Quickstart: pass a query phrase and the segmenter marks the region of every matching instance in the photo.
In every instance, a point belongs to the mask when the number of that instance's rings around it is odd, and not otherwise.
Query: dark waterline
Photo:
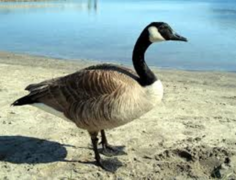
[[[176,31],[189,39],[189,43],[173,42],[167,42],[152,45],[145,56],[149,65],[165,68],[169,68],[193,70],[211,70],[236,71],[236,53],[235,49],[236,45],[235,37],[236,33],[236,1],[232,0],[225,1],[221,0],[193,1],[183,1],[178,0],[168,1],[147,0],[111,1],[106,0],[102,1],[86,0],[78,1],[54,1],[42,2],[12,3],[0,3],[0,50],[67,59],[90,59],[121,63],[124,64],[131,64],[133,46],[139,34],[146,25],[153,21],[164,21],[169,23]]]

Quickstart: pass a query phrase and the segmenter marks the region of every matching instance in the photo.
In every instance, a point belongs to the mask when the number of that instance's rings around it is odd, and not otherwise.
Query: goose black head
[[[183,41],[187,42],[187,39],[185,37],[181,36],[175,32],[174,31],[167,23],[161,22],[154,22],[147,26],[147,29],[149,33],[149,39],[151,43],[162,41],[166,41],[170,40],[175,41]]]

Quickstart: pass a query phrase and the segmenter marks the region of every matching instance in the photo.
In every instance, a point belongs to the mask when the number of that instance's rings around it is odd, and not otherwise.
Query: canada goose
[[[170,40],[179,41],[187,41],[187,39],[175,33],[167,23],[161,22],[153,22],[144,29],[138,39],[134,47],[132,60],[136,73],[130,69],[116,65],[106,64],[102,64],[88,67],[72,74],[62,77],[45,81],[27,86],[25,90],[29,90],[29,94],[15,101],[12,105],[16,106],[25,105],[32,105],[42,109],[63,118],[69,119],[79,127],[88,131],[90,135],[97,164],[104,168],[97,148],[98,140],[98,133],[101,132],[101,143],[104,151],[113,148],[108,144],[104,130],[114,128],[125,124],[143,115],[152,109],[163,98],[163,87],[161,82],[148,67],[145,61],[144,56],[146,50],[152,43],[157,42]]]

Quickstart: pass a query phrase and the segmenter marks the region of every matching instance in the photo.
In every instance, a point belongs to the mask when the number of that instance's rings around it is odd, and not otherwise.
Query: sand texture
[[[94,159],[89,136],[86,131],[77,128],[74,124],[30,106],[18,107],[9,107],[13,101],[27,93],[24,89],[28,84],[68,74],[92,64],[85,61],[76,62],[37,57],[0,52],[0,174],[0,180],[34,180],[57,179],[64,180],[81,179],[79,180],[115,179],[119,180],[136,179],[177,179],[181,180],[190,179],[206,180],[215,178],[230,179],[236,179],[236,74],[219,72],[197,72],[170,70],[162,70],[154,68],[154,71],[163,82],[165,93],[163,103],[141,118],[121,127],[107,131],[107,136],[110,144],[120,146],[124,153],[115,157],[102,156],[114,172],[107,172],[94,164]]]

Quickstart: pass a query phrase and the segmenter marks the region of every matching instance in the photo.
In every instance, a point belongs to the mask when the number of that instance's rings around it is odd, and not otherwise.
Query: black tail
[[[30,95],[26,95],[28,96],[25,96],[17,100],[10,105],[15,106],[19,106],[24,105],[31,104],[35,103],[35,100],[32,100]]]

